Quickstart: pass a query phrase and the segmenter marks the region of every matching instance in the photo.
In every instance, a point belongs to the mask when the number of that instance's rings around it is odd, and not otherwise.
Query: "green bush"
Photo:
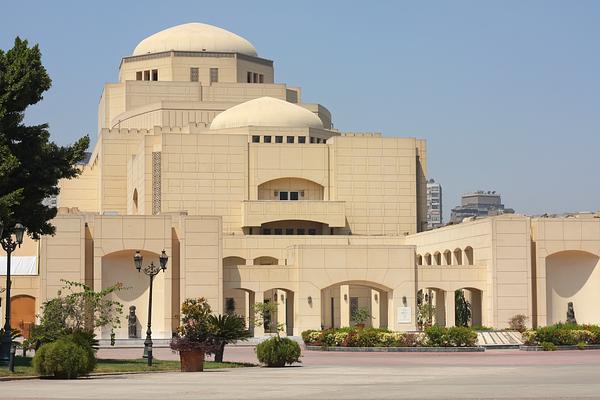
[[[476,331],[492,331],[495,329],[492,327],[490,327],[482,325],[474,325],[470,328]]]
[[[587,343],[582,341],[577,343],[577,348],[581,350],[583,350],[587,347]]]
[[[426,345],[433,347],[471,347],[477,345],[477,333],[473,329],[466,327],[452,327],[448,328],[436,326],[425,329]]]
[[[384,329],[372,328],[358,329],[345,327],[347,328],[329,329],[323,331],[315,330],[309,330],[302,332],[302,338],[307,345],[353,347],[415,347],[421,345],[423,336],[421,333],[411,333],[395,332]]]
[[[538,328],[534,330],[529,330],[523,333],[523,339],[525,344],[530,345],[540,345],[545,342],[553,344],[557,346],[564,345],[578,345],[579,343],[592,344],[600,344],[600,327],[595,325],[586,325],[566,324],[560,323],[554,325]]]
[[[37,374],[44,376],[51,376],[61,379],[74,379],[80,376],[85,375],[92,371],[95,366],[95,356],[93,366],[90,361],[90,353],[85,347],[80,345],[69,339],[61,339],[54,342],[43,345],[37,350],[33,360],[33,365]]]
[[[321,343],[322,335],[322,331],[316,330],[306,330],[308,331],[303,331],[301,334],[303,340],[306,345],[320,345]]]
[[[541,346],[544,351],[555,351],[557,348],[555,344],[550,342],[543,342],[542,341]]]
[[[288,338],[281,338],[277,336],[257,344],[256,351],[258,361],[269,367],[284,367],[286,364],[290,365],[296,362],[300,362],[301,349],[298,343]]]

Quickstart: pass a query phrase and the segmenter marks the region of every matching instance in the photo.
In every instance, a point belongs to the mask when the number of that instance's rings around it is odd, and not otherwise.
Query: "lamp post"
[[[6,285],[5,290],[6,294],[4,334],[0,340],[0,363],[7,364],[9,361],[12,341],[11,336],[10,312],[11,306],[10,302],[11,296],[11,255],[14,250],[22,244],[25,228],[22,224],[18,223],[13,227],[13,232],[5,231],[3,223],[0,220],[0,244],[7,254],[6,271]],[[14,241],[12,236],[14,232]]]
[[[138,272],[143,271],[150,279],[148,313],[148,317],[146,337],[144,344],[144,357],[147,357],[148,362],[148,366],[152,366],[153,352],[152,347],[153,345],[151,335],[151,323],[152,305],[153,283],[154,278],[161,270],[165,272],[168,259],[168,257],[163,249],[159,258],[160,266],[155,266],[152,261],[148,266],[142,267],[143,257],[138,250],[133,257],[135,266]]]

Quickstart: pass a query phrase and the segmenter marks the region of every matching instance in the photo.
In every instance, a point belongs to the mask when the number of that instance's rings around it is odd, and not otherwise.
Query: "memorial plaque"
[[[412,311],[411,307],[398,307],[397,310],[397,323],[411,323],[412,321]]]

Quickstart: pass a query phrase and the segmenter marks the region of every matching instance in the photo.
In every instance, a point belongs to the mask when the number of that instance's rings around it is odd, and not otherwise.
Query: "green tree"
[[[89,144],[89,136],[84,136],[71,146],[62,147],[51,142],[47,124],[29,126],[24,124],[25,112],[28,106],[38,103],[51,85],[51,80],[41,61],[41,53],[38,46],[29,47],[28,42],[16,37],[13,48],[7,51],[0,50],[0,218],[6,227],[12,227],[18,222],[23,224],[32,238],[37,239],[40,235],[53,234],[55,229],[49,222],[56,214],[56,209],[43,205],[42,200],[49,196],[59,194],[57,186],[59,179],[69,179],[77,176],[80,171],[76,164],[84,159],[84,153]],[[9,235],[9,229],[4,229],[4,235]]]
[[[31,340],[36,348],[45,343],[52,342],[74,333],[79,333],[87,335],[90,345],[94,346],[94,329],[108,327],[114,330],[120,326],[120,320],[123,310],[123,304],[110,299],[110,294],[123,289],[122,284],[117,284],[98,292],[81,283],[62,280],[66,285],[58,292],[58,296],[44,303],[39,325],[33,326]]]
[[[250,333],[245,327],[245,321],[243,317],[236,315],[227,314],[223,315],[210,315],[208,318],[208,324],[209,330],[214,339],[216,345],[215,352],[215,362],[223,362],[223,355],[226,344],[234,343],[240,340],[245,340],[250,337]]]
[[[460,326],[467,327],[471,318],[471,305],[469,301],[465,298],[464,291],[461,289],[455,291],[455,308],[456,306],[455,320],[456,326]]]

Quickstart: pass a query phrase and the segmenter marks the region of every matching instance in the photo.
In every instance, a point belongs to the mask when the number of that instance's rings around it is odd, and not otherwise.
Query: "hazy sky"
[[[424,137],[428,142],[428,175],[443,184],[445,216],[459,201],[459,194],[479,189],[500,191],[506,205],[526,214],[600,209],[600,1],[374,1],[248,1],[130,2],[122,1],[11,1],[0,7],[0,48],[8,49],[16,35],[40,44],[44,62],[54,82],[45,99],[28,113],[28,122],[49,122],[54,140],[63,145],[86,133],[96,139],[97,107],[103,83],[116,81],[120,59],[130,54],[138,42],[161,29],[187,22],[203,22],[226,28],[252,41],[261,56],[275,61],[276,81],[302,87],[304,102],[320,102],[332,112],[335,126],[343,130],[379,131],[387,135]]]

